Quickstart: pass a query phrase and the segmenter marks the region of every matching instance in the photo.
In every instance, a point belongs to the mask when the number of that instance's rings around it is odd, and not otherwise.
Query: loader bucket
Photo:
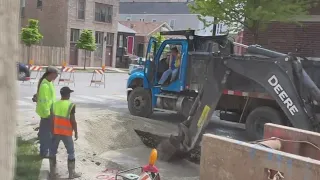
[[[159,155],[159,159],[163,161],[168,161],[180,159],[185,158],[188,154],[184,152],[180,151],[179,146],[180,146],[179,142],[176,137],[172,136],[169,137],[171,138],[163,140],[157,147],[157,150]]]

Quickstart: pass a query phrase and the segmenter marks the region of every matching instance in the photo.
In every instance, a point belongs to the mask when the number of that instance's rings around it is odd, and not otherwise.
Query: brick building
[[[259,32],[258,44],[264,47],[284,53],[291,52],[299,56],[310,57],[314,59],[320,59],[320,6],[310,9],[310,16],[306,18],[298,18],[302,26],[294,24],[285,23],[273,22],[268,25],[267,29],[260,33]],[[253,44],[253,36],[248,30],[244,30],[243,37],[243,44]]]
[[[118,22],[119,0],[36,0],[22,0],[21,21],[21,25],[25,26],[29,18],[38,19],[39,21],[40,31],[44,37],[41,44],[47,46],[66,47],[65,60],[71,65],[77,65],[82,66],[84,62],[84,54],[83,50],[78,50],[75,46],[76,42],[79,38],[82,29],[87,29],[92,30],[96,40],[97,50],[88,57],[87,66],[99,66],[104,65],[111,66],[115,66],[117,31]]]

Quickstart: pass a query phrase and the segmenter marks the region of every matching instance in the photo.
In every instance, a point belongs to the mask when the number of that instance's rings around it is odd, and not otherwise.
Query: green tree
[[[160,44],[165,40],[167,39],[159,33],[161,32],[157,32],[154,36],[157,40],[157,43]]]
[[[160,32],[158,32],[154,34],[153,37],[156,38],[157,42],[157,44],[156,53],[158,51],[162,42],[166,40],[166,37],[161,35]],[[167,47],[165,47],[164,51],[168,51]],[[154,44],[153,44],[151,49],[153,50],[154,46]]]
[[[95,39],[91,30],[83,30],[81,33],[79,40],[77,42],[76,47],[85,51],[85,56],[84,69],[86,69],[86,63],[87,53],[88,51],[90,56],[91,54],[91,52],[96,50],[96,48]]]
[[[39,21],[35,19],[29,19],[28,21],[28,25],[24,28],[22,28],[21,33],[21,39],[24,44],[28,47],[27,52],[28,61],[27,59],[28,63],[30,59],[30,52],[31,46],[40,42],[43,37],[41,33],[39,31],[39,27],[38,25]]]
[[[222,23],[226,24],[234,30],[239,30],[245,28],[249,30],[253,36],[254,43],[258,43],[259,32],[264,31],[270,21],[275,21],[289,23],[298,23],[297,16],[304,16],[308,15],[309,8],[315,5],[317,0],[209,0],[195,0],[195,2],[193,5],[189,4],[190,9],[194,13],[200,14],[199,19],[204,22],[205,26],[208,26],[213,24]],[[207,22],[201,17],[209,16],[214,17],[214,22]]]
[[[158,32],[154,34],[153,37],[156,38],[157,42],[157,46],[156,51],[157,52],[161,44],[165,39],[166,41],[166,38],[159,33],[161,32]],[[153,46],[155,45],[152,45],[152,50],[154,47]]]

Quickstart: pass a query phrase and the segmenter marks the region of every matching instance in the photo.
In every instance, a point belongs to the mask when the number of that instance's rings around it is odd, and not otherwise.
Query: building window
[[[152,19],[152,22],[156,22],[156,19]]]
[[[112,11],[113,7],[110,5],[98,3],[95,3],[95,21],[101,22],[112,23],[112,19],[113,9]]]
[[[131,21],[131,17],[126,17],[126,21]]]
[[[114,34],[112,33],[107,33],[106,40],[106,45],[109,46],[113,46]]]
[[[174,29],[175,24],[175,20],[170,20],[170,23],[169,24],[172,29]]]
[[[70,38],[70,42],[77,42],[79,40],[80,34],[80,30],[79,29],[75,29],[71,28]]]
[[[42,8],[42,0],[37,0],[37,8]]]
[[[118,47],[123,47],[123,42],[124,44],[123,39],[123,35],[119,35],[119,40]]]
[[[21,7],[20,12],[20,17],[24,17],[25,15],[25,0],[20,0],[20,9]]]
[[[146,20],[144,18],[140,18],[140,21],[143,22]]]
[[[96,44],[103,44],[104,33],[102,32],[96,31],[95,34],[95,38]]]
[[[77,14],[78,18],[79,19],[85,19],[85,9],[86,1],[84,0],[78,0],[78,16]]]

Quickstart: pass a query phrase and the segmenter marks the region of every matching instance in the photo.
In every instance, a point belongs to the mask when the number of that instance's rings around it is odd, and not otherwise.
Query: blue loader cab
[[[165,111],[173,113],[177,113],[186,117],[187,117],[191,107],[194,101],[193,100],[197,94],[190,90],[187,82],[188,60],[188,54],[190,46],[190,40],[194,34],[194,30],[188,30],[186,31],[175,31],[161,32],[162,35],[182,35],[188,38],[184,39],[168,39],[159,44],[155,38],[151,37],[147,48],[146,59],[143,70],[133,71],[130,75],[127,82],[127,96],[129,112],[133,115],[143,117],[148,117],[152,114],[154,110]],[[172,81],[170,75],[162,86],[158,85],[159,80],[163,74],[169,67],[171,55],[169,50],[173,47],[176,47],[179,52],[180,65],[178,68],[178,73]]]

